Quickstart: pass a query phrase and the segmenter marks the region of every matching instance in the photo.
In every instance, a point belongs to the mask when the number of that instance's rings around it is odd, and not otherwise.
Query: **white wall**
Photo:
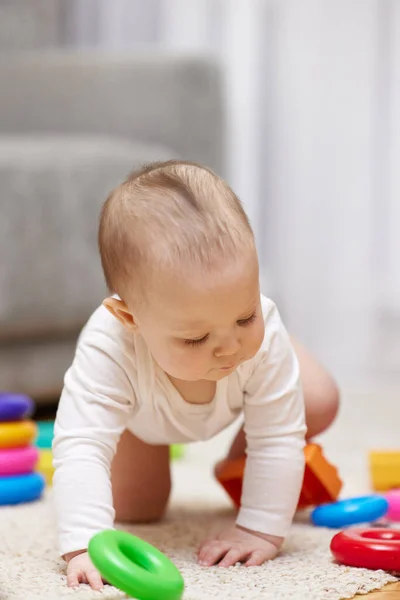
[[[273,286],[266,286],[278,300],[290,329],[296,333],[344,380],[364,381],[400,373],[400,178],[400,2],[396,0],[189,0],[112,0],[73,0],[76,26],[72,28],[75,42],[121,50],[148,46],[167,50],[211,52],[219,57],[226,73],[226,98],[229,129],[226,149],[230,166],[230,181],[244,202],[257,232],[262,264],[272,276]]]
[[[378,105],[379,113],[377,130],[376,177],[375,220],[376,224],[375,247],[375,304],[372,348],[378,348],[375,356],[371,348],[370,361],[375,367],[378,373],[385,373],[392,377],[400,372],[400,183],[400,3],[395,0],[384,2],[381,9],[382,16],[380,32],[381,48],[381,65],[380,74],[382,82]]]
[[[291,0],[280,4],[274,16],[280,33],[275,36],[266,103],[269,95],[269,125],[266,132],[266,153],[268,168],[264,178],[266,197],[272,200],[269,216],[273,224],[267,250],[274,256],[272,267],[283,302],[289,326],[330,365],[341,372],[353,373],[364,367],[369,346],[371,315],[371,242],[372,236],[375,105],[378,2],[374,0],[337,0],[330,2],[315,0]]]

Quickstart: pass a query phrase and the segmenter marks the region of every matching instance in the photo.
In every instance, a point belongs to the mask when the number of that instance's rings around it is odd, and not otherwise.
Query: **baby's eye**
[[[237,321],[238,325],[242,326],[246,326],[252,324],[255,320],[257,318],[257,314],[255,313],[253,313],[250,317]]]
[[[191,339],[193,340],[188,339],[184,340],[184,343],[188,345],[195,346],[200,345],[206,342],[209,336],[209,333],[202,338],[198,339]]]

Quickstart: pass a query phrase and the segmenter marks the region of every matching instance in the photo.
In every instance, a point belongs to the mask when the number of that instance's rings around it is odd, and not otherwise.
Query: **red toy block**
[[[306,463],[303,483],[298,505],[299,509],[335,501],[338,497],[342,486],[342,482],[338,475],[337,469],[327,461],[323,454],[322,449],[318,444],[307,444],[304,450]],[[216,466],[215,473],[216,478],[226,491],[232,500],[236,507],[240,506],[243,479],[246,457],[244,456],[234,460],[225,460],[221,462]]]

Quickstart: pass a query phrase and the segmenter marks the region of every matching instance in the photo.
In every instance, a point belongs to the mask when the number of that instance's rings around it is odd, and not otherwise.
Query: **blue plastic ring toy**
[[[27,418],[33,413],[34,403],[31,398],[22,394],[6,393],[0,393],[0,422],[15,421]]]
[[[21,503],[33,501],[39,499],[45,486],[45,479],[38,473],[31,473],[24,475],[8,476],[0,478],[0,505],[13,505]]]
[[[384,516],[388,510],[388,502],[383,496],[377,495],[370,495],[342,500],[334,503],[325,504],[315,508],[311,514],[311,520],[315,525],[332,528],[340,528],[361,523],[367,523],[372,522]]]

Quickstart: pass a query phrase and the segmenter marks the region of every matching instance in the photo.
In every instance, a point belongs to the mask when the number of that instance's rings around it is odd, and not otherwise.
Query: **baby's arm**
[[[117,443],[133,408],[134,394],[124,367],[124,361],[128,360],[116,341],[105,333],[92,328],[82,334],[72,366],[67,373],[57,414],[53,446],[55,473],[53,481],[60,553],[68,559],[76,552],[85,550],[91,537],[100,531],[114,526],[114,514],[110,476],[110,469]],[[81,580],[85,580],[84,573]]]
[[[248,529],[275,536],[285,537],[289,531],[297,505],[304,473],[304,450],[306,429],[305,412],[298,361],[275,306],[271,302],[271,310],[266,320],[265,350],[261,359],[247,385],[244,406],[245,429],[247,445],[247,456],[240,510],[236,524]]]
[[[236,527],[220,535],[218,540],[208,541],[199,554],[199,560],[205,564],[213,564],[221,559],[220,566],[229,566],[240,560],[244,560],[248,566],[259,564],[275,556],[290,527],[297,504],[304,474],[305,414],[298,362],[275,305],[271,301],[266,316],[266,333],[259,361],[249,379],[245,388],[244,410],[247,456],[240,510],[237,518]]]

